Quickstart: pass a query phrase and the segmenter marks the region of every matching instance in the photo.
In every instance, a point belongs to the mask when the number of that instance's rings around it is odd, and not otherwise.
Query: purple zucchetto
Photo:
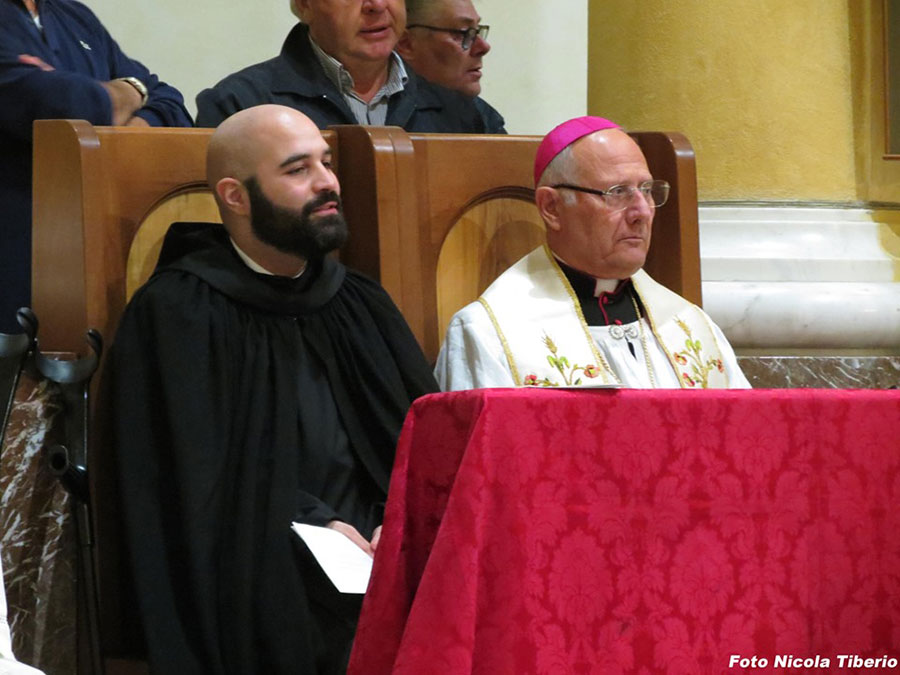
[[[550,131],[543,139],[537,151],[534,167],[534,181],[536,186],[548,164],[564,149],[579,139],[594,132],[607,129],[617,129],[622,128],[613,122],[604,118],[592,116],[584,116],[574,118],[560,124]]]

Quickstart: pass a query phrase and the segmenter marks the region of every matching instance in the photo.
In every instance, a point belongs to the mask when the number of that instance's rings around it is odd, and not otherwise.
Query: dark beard
[[[282,252],[299,256],[307,260],[317,260],[344,244],[348,236],[348,229],[343,216],[339,195],[332,191],[322,193],[298,210],[277,206],[265,195],[255,177],[251,177],[243,181],[249,195],[251,210],[251,229],[258,239]],[[337,213],[313,218],[312,211],[333,200],[337,205]]]

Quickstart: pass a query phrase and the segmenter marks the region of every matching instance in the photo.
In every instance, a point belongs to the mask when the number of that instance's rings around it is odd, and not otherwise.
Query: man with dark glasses
[[[492,107],[480,98],[483,58],[491,49],[487,39],[490,27],[481,23],[481,18],[470,0],[406,0],[407,27],[397,46],[397,51],[417,73],[432,82],[472,98],[485,120],[487,133],[505,133],[503,117]]]

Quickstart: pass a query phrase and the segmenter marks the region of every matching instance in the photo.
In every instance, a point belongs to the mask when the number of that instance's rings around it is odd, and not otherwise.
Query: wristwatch
[[[127,83],[136,89],[142,98],[141,103],[141,107],[145,106],[148,102],[149,96],[148,90],[144,83],[137,78],[132,76],[125,76],[127,77],[116,78]]]

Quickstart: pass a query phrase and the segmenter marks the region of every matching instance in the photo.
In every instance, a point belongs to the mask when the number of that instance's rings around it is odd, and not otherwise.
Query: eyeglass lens
[[[486,40],[489,30],[489,26],[485,25],[479,25],[479,26],[466,29],[462,41],[461,46],[463,50],[468,50],[472,45],[476,37],[480,37],[482,40]]]
[[[637,187],[625,186],[614,186],[607,191],[605,196],[608,204],[614,208],[625,208],[631,201],[634,196],[635,192],[640,192],[648,204],[658,207],[664,205],[667,200],[669,192],[669,184],[665,181],[657,180],[644,183]]]

